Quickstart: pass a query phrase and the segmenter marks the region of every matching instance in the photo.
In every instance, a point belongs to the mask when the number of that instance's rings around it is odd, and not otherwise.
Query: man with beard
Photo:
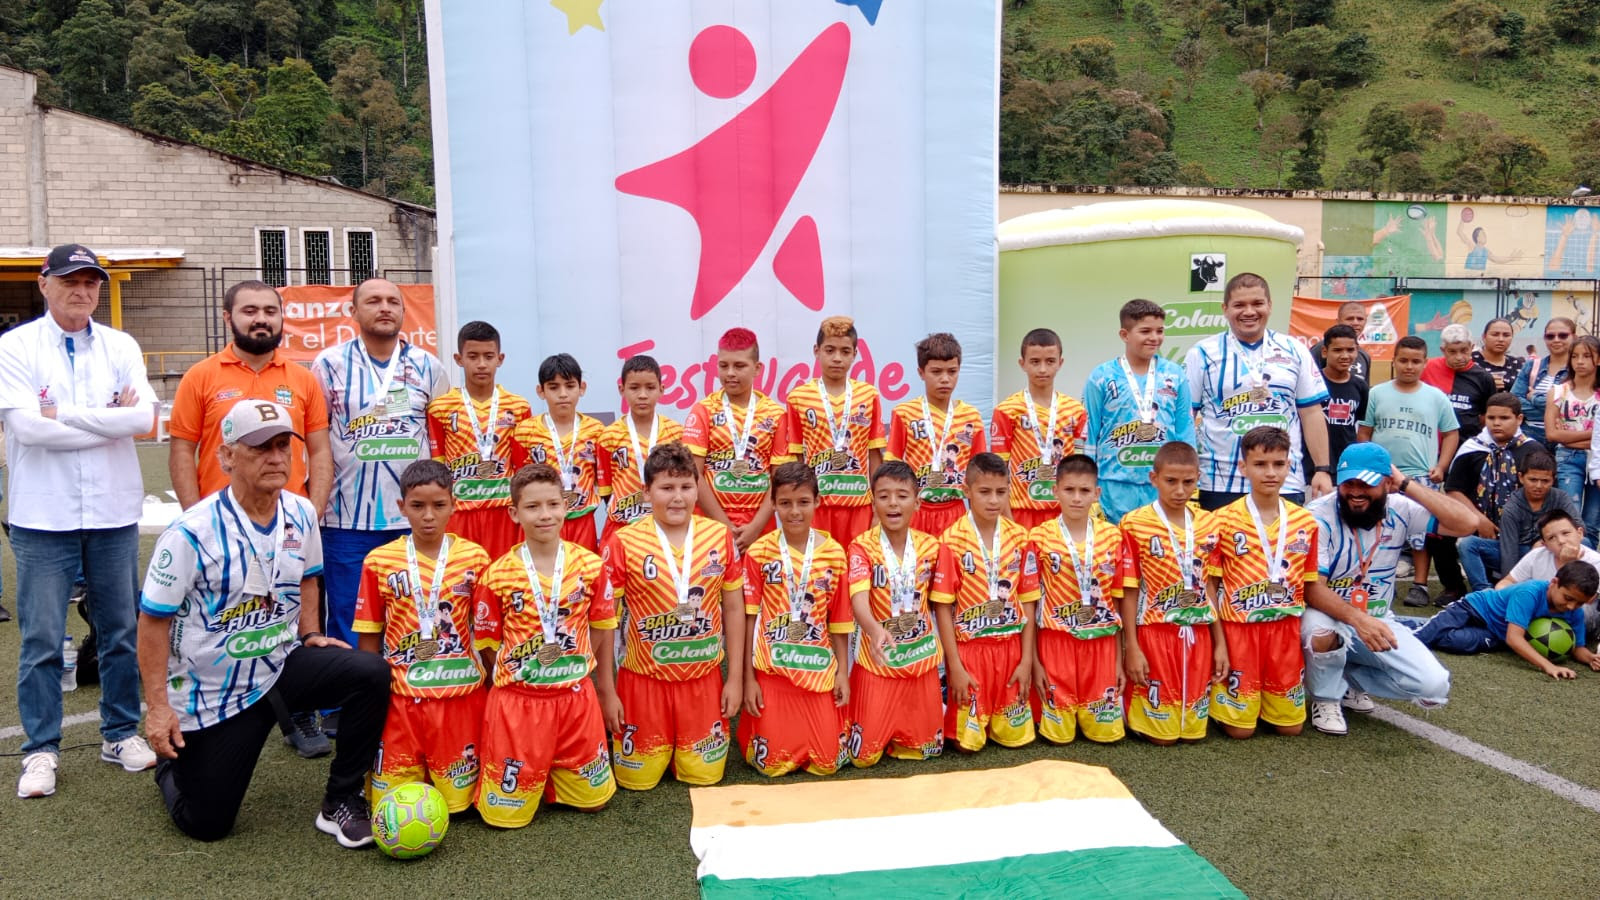
[[[233,334],[232,344],[193,366],[183,376],[174,398],[170,423],[169,474],[180,505],[185,510],[230,483],[219,459],[222,420],[241,398],[274,402],[288,411],[293,432],[304,436],[304,450],[291,448],[289,479],[284,489],[308,498],[319,518],[327,506],[333,475],[326,402],[321,388],[310,371],[277,351],[283,336],[283,307],[276,289],[260,281],[244,281],[231,286],[224,295],[223,310]],[[332,748],[312,712],[298,712],[283,721],[285,735],[303,758],[325,756]]]
[[[1346,448],[1338,461],[1336,493],[1319,498],[1306,507],[1318,521],[1318,580],[1307,589],[1308,608],[1301,619],[1313,727],[1326,734],[1343,735],[1347,729],[1341,706],[1366,713],[1375,707],[1371,695],[1413,701],[1427,709],[1446,702],[1451,677],[1434,655],[1393,618],[1396,564],[1402,553],[1421,547],[1428,534],[1461,535],[1472,532],[1477,513],[1466,504],[1401,474],[1386,449],[1374,443],[1357,443]]]

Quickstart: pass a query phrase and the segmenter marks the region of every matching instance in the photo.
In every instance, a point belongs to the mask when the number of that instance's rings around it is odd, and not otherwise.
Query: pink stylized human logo
[[[618,191],[678,205],[694,218],[700,237],[700,259],[690,315],[696,321],[716,307],[745,277],[768,244],[814,158],[836,108],[850,54],[850,30],[842,21],[821,31],[757,100],[692,146],[672,156],[622,174],[615,181]],[[737,28],[718,24],[702,30],[690,45],[688,67],[695,86],[708,96],[728,100],[745,92],[754,81],[757,62],[752,42]],[[823,263],[817,222],[804,214],[788,229],[771,263],[776,277],[807,309],[822,310],[824,299]]]

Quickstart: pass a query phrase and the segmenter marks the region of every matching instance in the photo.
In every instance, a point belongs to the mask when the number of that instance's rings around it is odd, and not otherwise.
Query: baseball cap
[[[81,244],[65,244],[53,248],[47,257],[41,269],[41,275],[63,276],[85,269],[93,269],[104,279],[109,279],[109,275],[99,263],[95,253]]]
[[[223,418],[221,424],[222,443],[229,446],[241,443],[251,447],[259,447],[275,436],[286,433],[301,438],[292,428],[292,421],[288,412],[283,406],[269,401],[245,399],[236,403]]]
[[[1392,471],[1392,460],[1388,451],[1380,445],[1372,442],[1350,444],[1340,456],[1337,468],[1336,481],[1341,484],[1349,480],[1357,480],[1370,486],[1376,486],[1382,484]]]

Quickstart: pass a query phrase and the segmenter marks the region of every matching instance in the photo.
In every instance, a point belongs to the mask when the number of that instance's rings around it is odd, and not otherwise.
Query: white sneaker
[[[1342,706],[1355,712],[1368,713],[1375,710],[1376,704],[1369,694],[1351,687],[1347,692],[1342,701]]]
[[[143,736],[134,735],[115,743],[107,741],[103,742],[100,757],[102,761],[119,764],[128,772],[134,773],[146,770],[156,765],[157,757]]]
[[[1312,701],[1311,722],[1315,729],[1329,735],[1342,736],[1347,734],[1347,728],[1344,716],[1339,701],[1319,700]]]
[[[36,752],[24,757],[22,764],[22,773],[18,781],[17,794],[19,798],[47,797],[55,793],[56,788],[58,761],[58,754],[47,752]]]
[[[1396,580],[1407,580],[1412,578],[1415,571],[1415,567],[1413,562],[1409,555],[1402,555],[1397,561],[1395,573]]]

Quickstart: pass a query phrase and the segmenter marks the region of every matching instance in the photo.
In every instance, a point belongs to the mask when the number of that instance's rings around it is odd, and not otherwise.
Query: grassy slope
[[[1422,0],[1340,0],[1334,28],[1368,30],[1383,62],[1368,84],[1340,92],[1325,171],[1329,183],[1355,151],[1360,126],[1370,108],[1381,100],[1403,105],[1420,99],[1441,102],[1453,113],[1469,110],[1487,114],[1508,131],[1530,135],[1542,142],[1552,158],[1544,177],[1562,191],[1571,159],[1566,137],[1591,116],[1600,88],[1586,80],[1600,69],[1587,61],[1600,47],[1559,47],[1551,61],[1536,67],[1526,62],[1491,64],[1480,82],[1467,81],[1467,70],[1426,46],[1431,22],[1444,5]],[[1117,43],[1119,67],[1124,76],[1143,70],[1158,87],[1171,79],[1175,86],[1176,146],[1181,162],[1202,164],[1219,187],[1274,187],[1272,164],[1258,159],[1255,114],[1247,89],[1237,81],[1245,66],[1235,51],[1221,51],[1188,100],[1183,97],[1183,76],[1169,60],[1175,31],[1171,26],[1160,49],[1151,48],[1130,22],[1115,20],[1102,0],[1034,0],[1024,11],[1008,13],[1009,19],[1030,29],[1038,46],[1063,45],[1088,36],[1106,36]],[[1500,4],[1532,18],[1543,5],[1535,0],[1499,0]],[[1292,110],[1287,100],[1279,99],[1268,109],[1267,120]],[[1444,165],[1445,151],[1436,149],[1427,159],[1433,172]]]

